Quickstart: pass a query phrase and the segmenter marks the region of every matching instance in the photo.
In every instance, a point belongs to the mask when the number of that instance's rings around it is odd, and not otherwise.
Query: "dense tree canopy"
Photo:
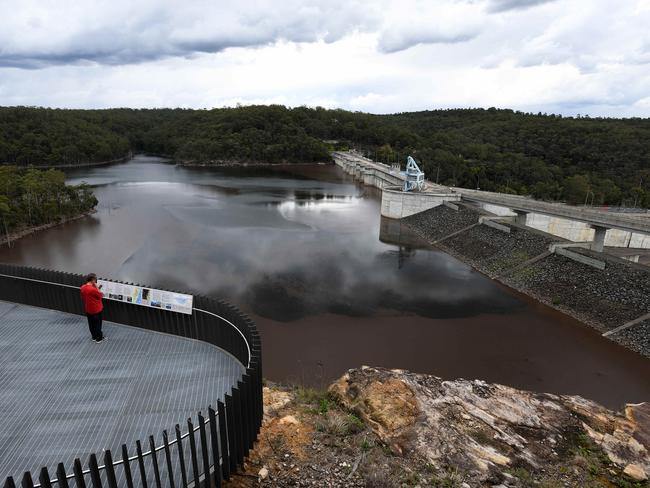
[[[125,156],[129,151],[162,154],[187,162],[204,163],[242,162],[285,163],[330,161],[329,151],[335,147],[355,147],[384,162],[404,162],[408,153],[417,158],[429,179],[445,184],[512,193],[529,194],[542,199],[562,199],[570,202],[650,207],[650,119],[596,119],[584,117],[570,118],[493,109],[462,109],[383,115],[300,107],[291,109],[280,106],[252,106],[226,109],[202,110],[165,109],[60,110],[20,107],[0,108],[0,162],[21,165],[50,165],[105,161]]]
[[[44,170],[6,165],[0,167],[0,234],[7,236],[13,231],[58,221],[63,218],[75,216],[96,207],[97,201],[89,187],[85,185],[73,186],[65,184],[65,176],[63,172],[54,169]]]

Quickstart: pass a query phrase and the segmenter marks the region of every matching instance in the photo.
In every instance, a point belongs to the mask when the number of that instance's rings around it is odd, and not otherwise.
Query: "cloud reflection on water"
[[[354,316],[367,316],[379,313],[411,313],[434,318],[466,317],[484,313],[506,313],[522,304],[490,281],[448,255],[419,246],[400,246],[379,242],[379,207],[377,199],[366,196],[355,185],[292,176],[287,170],[250,168],[216,170],[176,168],[168,165],[131,163],[129,167],[117,166],[99,171],[97,192],[101,202],[114,202],[135,221],[157,221],[156,230],[148,233],[119,268],[118,276],[168,286],[224,296],[265,317],[284,321],[329,312]],[[102,225],[111,225],[111,216],[102,215]],[[175,182],[163,181],[172,175]],[[130,232],[140,232],[136,226]]]

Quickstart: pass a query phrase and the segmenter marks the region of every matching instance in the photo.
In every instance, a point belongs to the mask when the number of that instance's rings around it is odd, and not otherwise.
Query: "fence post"
[[[157,488],[162,488],[156,452],[155,447],[155,443],[153,435],[149,435],[149,441],[152,463],[154,471],[154,475]]]
[[[89,466],[91,478],[92,483],[94,488],[102,488],[102,484],[97,461],[96,456],[94,453],[90,455]]]
[[[147,480],[141,444],[140,440],[136,440],[136,449],[138,461],[139,470],[141,478],[143,488],[147,488]]]
[[[227,394],[225,395],[228,432],[228,445],[229,449],[230,471],[231,473],[235,473],[237,469],[237,437],[235,433],[235,418],[233,397]]]
[[[195,487],[199,488],[199,472],[197,455],[196,450],[196,443],[195,441],[193,424],[189,418],[187,422],[188,426],[188,434],[190,446],[190,452],[193,470]]]
[[[83,470],[80,459],[76,458],[73,465],[73,469],[75,480],[75,484],[77,488],[86,488],[85,478],[84,477]]]
[[[21,484],[22,488],[33,488],[33,483],[32,479],[31,474],[30,472],[25,472],[23,476]]]
[[[41,488],[51,488],[51,481],[47,467],[43,467],[40,472],[39,479],[39,483],[40,481]]]
[[[226,415],[224,403],[218,400],[217,405],[217,411],[219,426],[219,431],[221,448],[222,466],[222,471],[223,477],[226,481],[230,481],[230,468],[229,451],[228,434],[226,424]]]
[[[210,435],[212,451],[212,459],[214,467],[214,482],[215,488],[221,488],[222,484],[221,479],[222,473],[220,457],[216,415],[214,409],[210,406],[208,409],[210,429]]]
[[[207,440],[205,424],[205,420],[200,411],[198,414],[199,429],[201,445],[202,457],[204,470],[205,484],[206,487],[209,487],[209,473],[210,469],[209,458],[209,453],[207,444]],[[215,470],[218,468],[215,466]]]
[[[66,472],[63,463],[59,463],[56,471],[58,488],[69,488],[69,484],[67,478]]]
[[[173,470],[171,458],[170,453],[168,438],[168,434],[165,429],[163,432],[163,442],[166,461],[167,470],[169,479],[169,485],[171,488],[175,488],[175,483]]]
[[[176,443],[181,473],[182,488],[187,488],[187,478],[185,465],[184,452],[182,444],[182,437],[180,427],[177,423],[175,429],[176,435],[176,439],[177,443]]]
[[[134,488],[132,475],[129,458],[128,451],[126,444],[122,444],[122,457],[125,477],[127,485],[127,488]]]
[[[107,481],[110,488],[117,488],[117,484],[114,467],[111,451],[106,449],[104,456],[104,463],[106,474]]]
[[[242,404],[241,401],[241,382],[237,382],[237,387],[232,389],[233,397],[233,410],[235,422],[235,433],[237,440],[236,460],[239,465],[242,465],[244,460],[244,452],[245,448],[243,438]]]

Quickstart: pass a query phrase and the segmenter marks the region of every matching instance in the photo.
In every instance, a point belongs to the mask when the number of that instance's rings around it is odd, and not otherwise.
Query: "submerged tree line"
[[[62,110],[21,107],[0,108],[0,162],[22,166],[70,165],[115,160],[137,151],[169,156],[183,162],[202,164],[328,162],[331,149],[356,148],[373,158],[387,163],[404,162],[408,153],[416,158],[430,180],[443,184],[533,196],[537,198],[583,204],[650,207],[650,119],[609,119],[532,114],[496,109],[455,109],[384,115],[301,107],[291,109],[281,106],[250,106],[209,110],[155,109]]]
[[[54,169],[44,170],[32,168],[21,168],[10,165],[0,166],[0,233],[3,237],[2,242],[9,242],[11,233],[24,229],[60,221],[62,219],[77,216],[94,208],[98,203],[90,188],[86,185],[71,186],[65,184],[65,176],[63,172]]]

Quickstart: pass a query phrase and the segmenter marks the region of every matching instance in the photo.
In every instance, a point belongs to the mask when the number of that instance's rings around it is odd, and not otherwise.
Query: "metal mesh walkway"
[[[13,476],[18,479],[25,470],[36,471],[46,465],[52,473],[60,461],[70,468],[76,456],[85,462],[89,453],[110,449],[116,453],[124,442],[132,449],[137,438],[145,442],[150,434],[156,435],[158,443],[163,429],[173,432],[173,427],[220,400],[244,371],[243,366],[225,351],[206,343],[104,322],[103,332],[108,339],[99,345],[91,341],[85,317],[8,303],[0,301],[0,477]]]

